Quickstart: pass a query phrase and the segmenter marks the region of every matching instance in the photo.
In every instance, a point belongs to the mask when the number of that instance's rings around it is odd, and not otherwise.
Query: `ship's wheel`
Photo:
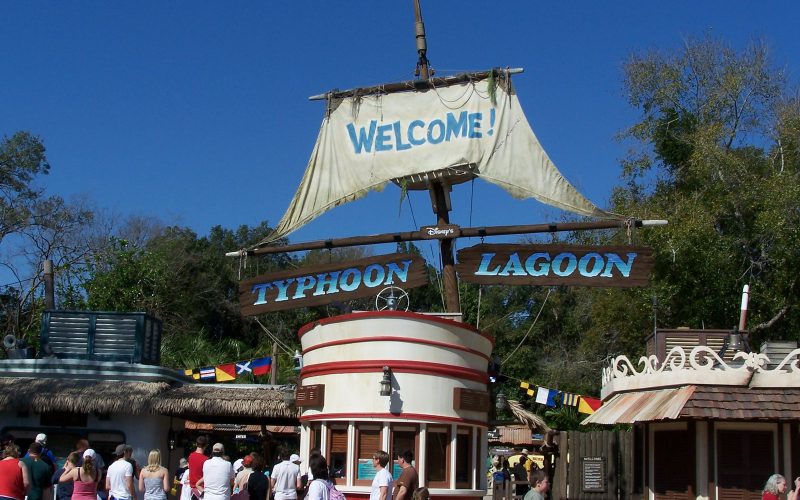
[[[388,286],[379,292],[376,297],[375,304],[376,310],[380,311],[387,310],[399,310],[408,311],[410,304],[409,296],[406,291],[398,287],[392,286]]]

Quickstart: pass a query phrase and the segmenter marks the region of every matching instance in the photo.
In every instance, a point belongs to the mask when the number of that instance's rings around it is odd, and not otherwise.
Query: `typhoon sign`
[[[456,269],[463,281],[481,284],[531,285],[569,285],[611,287],[647,287],[650,272],[653,266],[652,248],[637,246],[598,246],[552,245],[480,244],[459,251]]]
[[[393,286],[406,289],[421,286],[427,283],[427,276],[424,259],[410,254],[390,254],[351,261],[267,274],[241,282],[239,290],[240,306],[243,315],[256,315],[261,313],[293,308],[313,306],[348,300],[378,294],[384,287]]]

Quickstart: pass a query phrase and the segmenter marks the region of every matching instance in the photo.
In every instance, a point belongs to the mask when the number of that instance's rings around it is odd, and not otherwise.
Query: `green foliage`
[[[631,103],[642,112],[641,120],[626,132],[638,147],[625,164],[623,174],[627,185],[615,190],[612,210],[642,218],[670,219],[670,226],[637,233],[637,241],[654,247],[657,255],[653,291],[657,297],[660,325],[729,328],[738,322],[739,295],[743,284],[751,284],[750,329],[754,346],[768,338],[797,338],[800,321],[797,301],[799,289],[796,269],[800,262],[800,176],[797,141],[799,116],[797,97],[789,93],[783,73],[771,64],[766,48],[756,44],[738,53],[717,39],[690,40],[679,51],[632,56],[626,65],[626,84]],[[642,309],[646,296],[637,301]]]

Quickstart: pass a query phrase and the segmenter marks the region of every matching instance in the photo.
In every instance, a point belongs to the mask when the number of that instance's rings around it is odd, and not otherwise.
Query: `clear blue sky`
[[[323,102],[308,102],[307,97],[335,88],[341,89],[413,78],[415,50],[412,1],[168,1],[105,2],[97,1],[5,2],[3,6],[2,55],[0,90],[0,135],[26,129],[44,138],[53,172],[42,181],[48,192],[68,197],[87,194],[98,206],[118,212],[157,216],[166,222],[189,226],[202,235],[217,224],[232,228],[266,219],[274,226],[284,212],[303,173],[322,119]],[[440,74],[499,66],[524,67],[514,82],[532,128],[562,173],[591,200],[604,207],[619,176],[619,159],[625,155],[625,146],[614,141],[615,134],[636,120],[622,93],[621,66],[630,52],[680,46],[684,37],[709,33],[742,48],[752,39],[764,39],[772,48],[775,62],[786,66],[794,82],[800,69],[800,37],[797,33],[798,3],[793,1],[751,2],[740,1],[496,2],[453,0],[422,0],[431,62]],[[291,236],[292,242],[416,228],[406,205],[398,216],[399,190],[391,185],[382,193],[334,210]],[[563,214],[534,202],[518,202],[497,188],[476,181],[473,191],[465,184],[454,197],[453,223],[471,225],[524,224],[558,220]],[[435,222],[426,193],[411,198],[418,226]]]

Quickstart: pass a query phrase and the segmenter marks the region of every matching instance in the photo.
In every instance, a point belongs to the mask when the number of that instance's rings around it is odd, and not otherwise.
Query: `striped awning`
[[[583,425],[590,424],[611,425],[615,424],[665,420],[673,420],[679,417],[683,408],[695,392],[695,386],[691,385],[683,387],[617,394],[601,406],[598,410],[582,421]]]

